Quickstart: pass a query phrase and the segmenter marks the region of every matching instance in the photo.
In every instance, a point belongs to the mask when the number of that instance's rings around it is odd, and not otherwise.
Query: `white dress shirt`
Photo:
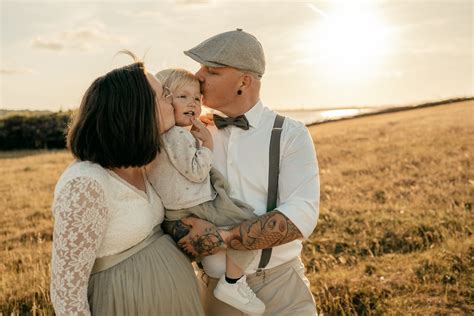
[[[214,138],[214,167],[220,171],[227,179],[231,188],[231,197],[242,200],[255,208],[255,214],[260,215],[266,213],[266,207],[268,187],[269,148],[271,134],[276,113],[265,106],[260,101],[245,114],[250,124],[250,130],[244,130],[234,126],[230,126],[219,130],[214,126],[208,126]],[[283,125],[280,144],[280,167],[277,209],[291,220],[298,228],[305,238],[309,237],[315,228],[319,213],[319,176],[316,156],[312,139],[306,127],[303,123],[287,117]],[[286,244],[274,247],[270,261],[266,268],[271,268],[282,264],[299,256],[302,248],[302,240],[295,240]],[[203,261],[204,269],[209,276],[219,278],[225,271],[225,255],[223,251],[218,254],[206,257]],[[254,273],[258,266],[261,250],[259,254],[246,271],[246,274]],[[215,110],[216,114],[223,115]]]

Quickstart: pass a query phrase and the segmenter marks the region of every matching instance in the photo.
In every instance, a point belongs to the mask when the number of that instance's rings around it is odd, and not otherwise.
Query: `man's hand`
[[[200,258],[214,254],[220,250],[225,249],[225,244],[215,225],[211,223],[201,219],[193,217],[188,217],[181,220],[183,224],[189,227],[189,233],[178,241],[178,246],[187,254],[192,258]]]
[[[209,112],[204,115],[201,115],[199,119],[200,119],[201,122],[206,126],[210,125],[214,125],[213,114]]]

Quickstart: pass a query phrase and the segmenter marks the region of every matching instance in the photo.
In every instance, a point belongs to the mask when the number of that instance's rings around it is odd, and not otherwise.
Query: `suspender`
[[[268,185],[267,208],[267,212],[273,211],[276,207],[277,202],[278,184],[279,171],[280,151],[280,139],[282,130],[282,126],[285,119],[285,117],[277,114],[274,123],[271,135],[269,151],[269,170]],[[262,269],[266,267],[270,259],[272,251],[272,248],[263,249],[258,267],[258,269]]]

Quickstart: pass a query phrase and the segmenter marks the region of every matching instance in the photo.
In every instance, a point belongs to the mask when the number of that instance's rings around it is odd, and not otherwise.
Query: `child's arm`
[[[213,148],[213,140],[212,136],[209,131],[206,127],[200,120],[192,119],[193,127],[192,125],[191,131],[192,135],[198,139],[202,142],[202,146],[207,148],[211,150],[212,152]]]
[[[165,150],[171,163],[175,168],[181,174],[190,181],[198,183],[203,182],[209,175],[213,160],[213,155],[211,150],[206,147],[198,147],[196,140],[188,130],[184,128],[175,126],[171,129],[162,135]]]

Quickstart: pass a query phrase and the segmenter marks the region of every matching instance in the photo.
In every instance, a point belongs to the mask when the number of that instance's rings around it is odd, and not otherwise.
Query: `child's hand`
[[[199,119],[200,119],[201,122],[206,126],[210,125],[214,125],[213,116],[213,114],[209,112],[204,115],[201,115]]]
[[[211,150],[213,149],[213,139],[211,134],[204,124],[199,120],[192,118],[191,120],[193,124],[191,131],[192,135],[201,141],[203,147],[206,147]]]

